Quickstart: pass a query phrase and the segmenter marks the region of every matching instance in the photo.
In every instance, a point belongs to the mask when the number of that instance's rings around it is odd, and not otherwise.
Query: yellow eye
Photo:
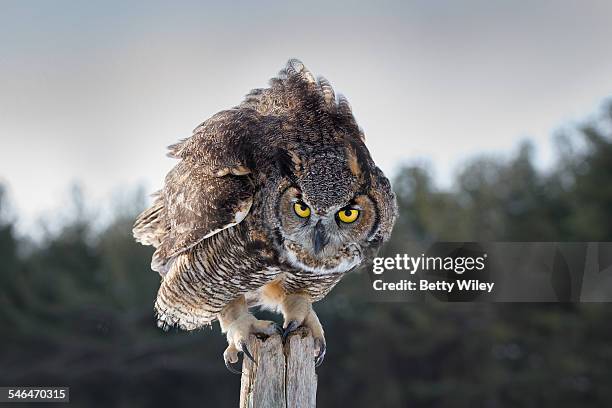
[[[310,216],[311,212],[310,208],[303,202],[299,201],[295,203],[293,207],[295,212],[299,217],[303,218],[307,218]]]
[[[355,209],[341,209],[337,214],[338,217],[341,222],[346,223],[353,223],[358,218],[359,214],[359,210]]]

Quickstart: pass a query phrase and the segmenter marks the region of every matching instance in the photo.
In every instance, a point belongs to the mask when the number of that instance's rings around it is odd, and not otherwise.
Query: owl
[[[165,329],[175,326],[185,330],[197,329],[218,320],[229,344],[223,354],[226,366],[233,372],[240,355],[252,359],[246,343],[250,335],[270,336],[278,332],[284,337],[301,326],[309,328],[314,338],[316,366],[322,362],[326,351],[324,330],[311,304],[324,298],[343,276],[367,261],[390,236],[397,214],[396,200],[388,179],[374,163],[366,146],[364,134],[357,124],[346,98],[336,95],[330,83],[323,77],[316,78],[299,60],[292,59],[269,84],[269,88],[252,90],[238,106],[215,114],[196,128],[192,136],[169,147],[169,156],[180,160],[166,176],[162,189],[154,194],[153,205],[137,217],[133,230],[135,240],[155,248],[150,267],[162,276],[155,304],[158,325]],[[282,313],[283,327],[271,321],[259,320],[249,311],[256,306]]]

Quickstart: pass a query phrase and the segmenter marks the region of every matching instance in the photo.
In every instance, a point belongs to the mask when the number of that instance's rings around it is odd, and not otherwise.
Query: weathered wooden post
[[[316,408],[316,399],[317,377],[315,372],[313,339],[308,329],[300,328],[290,335],[284,345],[279,334],[264,340],[251,336],[248,346],[255,360],[256,364],[247,359],[243,361],[241,385],[240,408]]]

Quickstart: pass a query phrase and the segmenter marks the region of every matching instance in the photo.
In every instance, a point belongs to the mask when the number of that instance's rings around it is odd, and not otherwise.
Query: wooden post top
[[[286,344],[283,345],[280,335],[274,335],[264,340],[251,336],[248,347],[256,361],[256,365],[248,359],[243,360],[240,403],[240,408],[312,408],[316,407],[317,376],[315,372],[314,349],[314,342],[309,330],[305,328],[299,328],[287,338]]]

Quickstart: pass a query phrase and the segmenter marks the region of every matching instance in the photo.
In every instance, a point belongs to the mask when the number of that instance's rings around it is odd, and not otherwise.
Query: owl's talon
[[[225,365],[230,372],[234,374],[242,375],[243,373],[240,371],[231,366],[232,363],[225,359],[224,358]]]
[[[324,359],[326,352],[326,343],[324,339],[322,338],[316,338],[314,341],[315,350],[318,350],[315,357],[315,367],[319,367],[322,363]]]
[[[229,345],[223,354],[223,357],[225,365],[229,371],[235,374],[242,374],[242,372],[235,369],[232,364],[238,363],[239,359],[238,358],[238,351],[233,345]]]
[[[298,328],[300,324],[296,321],[292,319],[287,325],[282,334],[282,338],[283,342],[285,342],[289,334],[294,331]]]
[[[244,356],[250,359],[255,365],[257,364],[254,358],[250,352],[247,347],[246,342],[244,342],[244,341],[240,343],[241,351],[243,352]]]

